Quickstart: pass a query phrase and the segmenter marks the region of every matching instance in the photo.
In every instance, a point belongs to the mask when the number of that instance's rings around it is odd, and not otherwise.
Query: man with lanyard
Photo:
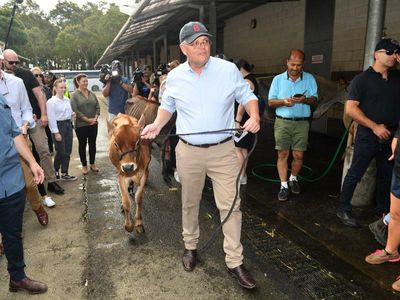
[[[145,127],[142,133],[143,137],[152,139],[156,137],[175,111],[177,111],[176,127],[178,133],[185,133],[211,131],[234,127],[234,100],[245,106],[250,118],[243,126],[243,130],[255,133],[260,129],[259,120],[258,101],[234,64],[214,57],[210,57],[211,36],[203,24],[198,22],[189,22],[183,26],[180,32],[180,49],[187,58],[187,61],[171,71],[168,75],[166,86],[155,122]],[[237,187],[236,182],[240,167],[231,133],[221,134],[182,135],[176,148],[177,164],[177,169],[182,186],[182,211],[183,237],[185,248],[182,259],[184,270],[191,271],[195,268],[197,260],[197,247],[199,240],[199,227],[198,216],[201,197],[206,175],[212,178],[215,200],[220,213],[220,219],[224,220],[233,203]],[[240,241],[241,231],[241,221],[240,200],[238,197],[231,215],[223,226],[225,259],[229,273],[236,277],[241,286],[248,289],[255,288],[256,284],[255,280],[243,265],[243,248]]]
[[[48,183],[47,187],[48,191],[61,195],[64,194],[64,189],[56,182],[56,178],[53,166],[52,159],[49,148],[47,136],[45,128],[48,124],[46,105],[46,97],[42,90],[39,83],[31,71],[18,67],[19,61],[18,55],[11,49],[6,49],[3,54],[4,58],[4,67],[6,72],[10,73],[23,80],[30,103],[32,107],[36,125],[29,130],[29,136],[35,147],[40,159],[40,164],[45,172],[45,176]]]
[[[26,290],[30,293],[37,294],[48,291],[46,284],[32,280],[26,276],[24,269],[25,267],[23,254],[22,233],[23,215],[25,203],[24,178],[18,154],[22,156],[28,163],[36,184],[43,182],[44,178],[43,171],[35,160],[12,116],[11,110],[2,94],[0,94],[0,122],[2,125],[0,128],[0,163],[0,229],[5,255],[8,261],[8,271],[10,275],[9,288],[10,292],[16,292],[19,290]]]
[[[309,126],[310,126],[311,106],[317,104],[317,84],[312,74],[303,71],[303,67],[305,59],[305,55],[303,51],[296,49],[292,49],[287,60],[287,70],[279,75],[275,76],[271,84],[268,97],[268,105],[276,108],[276,118],[274,126],[275,146],[278,156],[277,163],[277,167],[281,184],[280,190],[278,194],[278,201],[284,201],[288,200],[290,192],[294,194],[300,194],[300,187],[297,176],[302,168],[304,153],[307,149]],[[293,159],[291,166],[291,174],[288,183],[288,159],[291,148]]]
[[[345,111],[358,125],[355,139],[352,163],[343,182],[340,200],[340,205],[336,215],[346,226],[355,227],[359,226],[352,214],[351,200],[355,189],[373,158],[375,158],[377,167],[376,188],[377,215],[381,216],[389,212],[390,204],[390,187],[393,164],[388,159],[391,155],[391,141],[400,121],[400,71],[390,69],[396,65],[396,53],[399,49],[399,43],[389,38],[382,38],[376,46],[374,54],[375,62],[365,71],[354,77],[349,88],[348,98],[346,102]]]
[[[122,76],[122,70],[120,62],[116,60],[114,60],[111,65],[111,70],[118,70],[118,76],[112,76],[108,73],[105,77],[106,83],[103,88],[102,93],[104,97],[108,97],[108,121],[110,121],[120,113],[125,113],[125,104],[130,92],[132,94],[133,88],[128,78]]]

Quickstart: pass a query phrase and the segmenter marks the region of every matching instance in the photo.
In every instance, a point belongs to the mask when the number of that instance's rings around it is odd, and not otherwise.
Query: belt
[[[180,137],[178,138],[184,143],[188,145],[203,148],[210,148],[208,147],[219,145],[229,141],[233,138],[231,137],[229,137],[219,142],[214,143],[198,144],[192,144],[186,141]]]
[[[276,115],[276,118],[285,120],[298,121],[304,121],[308,120],[306,121],[310,120],[310,117],[306,117],[292,118],[283,117]]]

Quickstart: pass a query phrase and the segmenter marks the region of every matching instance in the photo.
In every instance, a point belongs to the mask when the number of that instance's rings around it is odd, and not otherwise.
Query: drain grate
[[[307,296],[314,299],[364,299],[366,296],[363,290],[348,281],[338,274],[333,274],[319,264],[320,263],[308,255],[298,246],[285,238],[275,231],[273,226],[254,214],[251,210],[242,205],[243,219],[243,232],[247,237],[252,245],[256,248],[257,253],[270,261],[289,277],[302,291]]]

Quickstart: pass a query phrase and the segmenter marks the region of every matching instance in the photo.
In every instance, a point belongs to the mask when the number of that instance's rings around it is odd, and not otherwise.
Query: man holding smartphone
[[[290,193],[296,194],[300,194],[300,186],[298,182],[297,176],[301,169],[303,162],[303,155],[307,148],[309,127],[310,125],[309,121],[311,116],[311,105],[317,104],[317,85],[315,79],[312,74],[303,71],[305,56],[304,51],[297,49],[292,49],[287,60],[287,70],[279,75],[275,76],[271,84],[268,97],[268,103],[270,107],[276,108],[276,118],[274,126],[275,146],[278,156],[277,163],[277,167],[281,184],[280,190],[278,194],[278,201],[284,201],[288,200]],[[293,158],[291,166],[291,174],[288,182],[288,159],[291,148]]]

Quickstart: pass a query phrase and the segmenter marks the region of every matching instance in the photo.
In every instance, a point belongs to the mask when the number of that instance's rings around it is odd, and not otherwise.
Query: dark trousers
[[[54,139],[56,153],[54,161],[54,167],[56,171],[59,171],[61,165],[61,173],[68,173],[69,164],[70,160],[70,155],[72,151],[73,133],[71,120],[67,120],[65,121],[57,121],[57,125],[59,132],[63,139],[59,142]]]
[[[341,193],[340,202],[340,209],[347,211],[352,211],[351,201],[355,189],[358,183],[361,179],[373,158],[376,159],[377,172],[376,179],[376,195],[377,213],[388,213],[390,209],[390,187],[393,165],[393,163],[387,160],[391,155],[391,141],[381,142],[374,136],[365,132],[365,129],[359,127],[356,136],[355,141],[353,159],[349,170],[344,180]]]
[[[37,151],[36,150],[35,146],[33,141],[31,139],[32,149],[32,153],[37,163],[40,164],[40,157]],[[37,184],[38,189],[40,194],[42,197],[46,195],[47,195],[47,193],[45,187],[43,183],[39,183],[41,184]],[[47,126],[46,128],[48,128]]]
[[[98,126],[96,123],[96,125],[77,127],[75,130],[78,139],[79,145],[79,153],[80,159],[82,166],[87,166],[86,154],[86,150],[87,142],[89,145],[89,160],[90,164],[94,164],[95,162],[96,148],[96,142],[98,131]]]
[[[23,213],[24,209],[26,196],[23,189],[18,192],[5,198],[0,199],[0,231],[4,248],[5,255],[8,262],[8,271],[10,275],[10,279],[14,281],[20,281],[26,277],[24,270],[25,267],[23,251],[22,236]]]
[[[45,130],[48,140],[49,151],[52,152],[54,151],[53,145],[53,141],[51,132],[48,126],[47,127],[46,125]]]

